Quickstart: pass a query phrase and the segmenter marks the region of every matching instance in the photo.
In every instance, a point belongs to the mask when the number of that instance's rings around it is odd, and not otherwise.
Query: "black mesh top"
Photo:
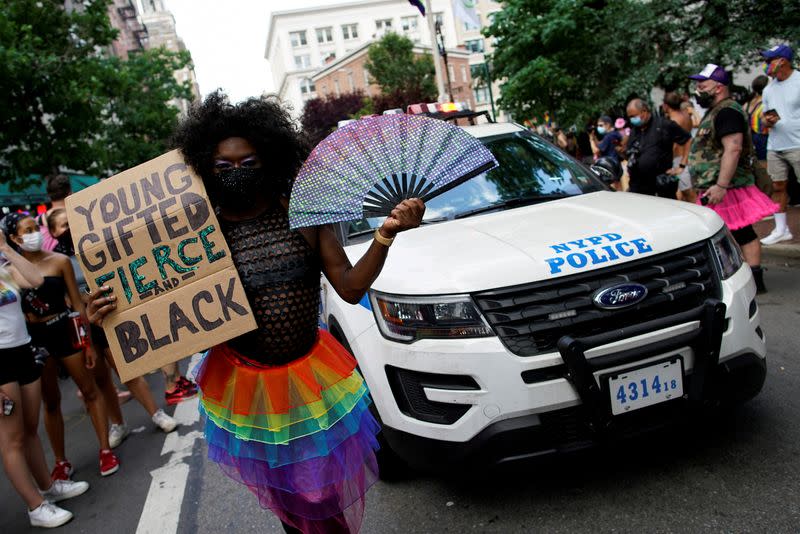
[[[281,365],[305,355],[317,340],[320,297],[320,277],[321,271],[319,257],[299,231],[290,231],[287,212],[279,202],[257,217],[244,221],[220,221],[223,233],[231,250],[232,258],[243,283],[245,292],[253,310],[258,329],[228,341],[230,347],[248,358],[267,365]]]

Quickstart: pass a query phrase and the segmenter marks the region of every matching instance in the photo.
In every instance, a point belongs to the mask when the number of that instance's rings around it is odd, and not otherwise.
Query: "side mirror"
[[[620,163],[617,161],[608,157],[601,157],[590,166],[590,168],[604,183],[609,184],[619,181],[622,177],[623,172]]]

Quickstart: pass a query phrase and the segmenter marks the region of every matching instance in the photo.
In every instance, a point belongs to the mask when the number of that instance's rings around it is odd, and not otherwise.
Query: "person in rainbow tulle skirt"
[[[292,181],[309,151],[288,113],[272,98],[251,99],[233,106],[217,91],[192,108],[177,130],[173,142],[204,182],[258,325],[257,329],[210,349],[198,368],[197,377],[209,457],[228,475],[247,486],[257,497],[261,505],[274,511],[288,533],[319,533],[358,532],[362,522],[366,491],[378,478],[376,459],[378,424],[369,409],[370,397],[354,358],[330,334],[319,329],[320,276],[323,272],[342,299],[356,304],[378,276],[396,233],[418,226],[426,209],[420,199],[403,200],[383,223],[366,253],[353,267],[330,226],[290,230],[287,210]],[[94,322],[113,309],[113,297],[98,291],[89,308]]]
[[[723,67],[708,63],[702,72],[689,77],[697,82],[695,97],[699,104],[708,110],[705,115],[691,144],[689,155],[689,170],[694,186],[699,192],[698,204],[703,204],[715,211],[724,222],[741,248],[745,261],[750,265],[759,292],[766,292],[761,265],[761,244],[752,224],[778,211],[779,206],[756,187],[753,166],[756,162],[747,116],[741,106],[730,97],[730,77]]]

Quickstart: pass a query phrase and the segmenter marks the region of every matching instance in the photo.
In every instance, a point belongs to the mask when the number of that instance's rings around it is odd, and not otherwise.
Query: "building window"
[[[332,27],[326,27],[324,28],[317,28],[316,31],[317,43],[329,43],[333,42],[333,32]]]
[[[380,31],[381,30],[388,30],[392,28],[392,19],[380,19],[375,21],[376,29],[376,30]]]
[[[450,81],[455,81],[454,66],[451,64],[448,65],[448,69],[449,77]]]
[[[292,47],[298,47],[307,45],[306,31],[297,31],[295,32],[290,32],[289,34]]]
[[[461,65],[461,70],[462,82],[466,83],[468,81],[467,78],[467,70],[465,65]]]
[[[489,96],[489,90],[488,86],[479,86],[474,89],[474,94],[476,102],[481,103],[485,103],[489,102],[490,97]]]
[[[311,68],[311,60],[309,54],[304,54],[302,55],[294,56],[295,67],[299,69]]]
[[[364,74],[364,81],[365,87],[368,87],[370,85],[370,81],[369,74],[368,70],[366,68],[363,70]]]
[[[471,40],[466,40],[464,43],[467,50],[474,53],[480,53],[484,52],[484,39],[473,39]]]
[[[334,86],[336,98],[340,96],[340,87],[339,80],[337,79],[334,80]]]
[[[407,17],[401,17],[401,26],[404,32],[415,32],[418,28],[418,16],[409,16]]]
[[[348,79],[350,90],[351,92],[355,91],[355,88],[354,77],[352,72],[348,72],[347,77],[348,75]]]
[[[307,78],[300,79],[300,91],[302,95],[307,95],[315,92],[315,85],[311,79]]]
[[[345,40],[358,38],[357,24],[347,24],[341,26],[342,30],[343,37]]]

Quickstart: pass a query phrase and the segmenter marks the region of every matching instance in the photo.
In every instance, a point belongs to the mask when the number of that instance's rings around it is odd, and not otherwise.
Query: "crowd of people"
[[[73,466],[67,457],[65,424],[62,412],[60,378],[65,375],[73,380],[91,421],[97,439],[100,476],[110,476],[120,468],[120,461],[113,450],[130,434],[120,407],[121,396],[112,377],[115,367],[102,328],[89,325],[85,307],[88,297],[85,281],[76,259],[64,203],[71,190],[69,176],[59,174],[45,178],[51,207],[39,216],[23,211],[12,211],[0,221],[0,373],[0,398],[7,409],[0,418],[0,447],[3,463],[10,480],[28,506],[32,526],[53,527],[69,521],[73,515],[53,503],[79,495],[88,489],[88,482],[72,482]],[[174,431],[177,422],[158,406],[145,378],[138,377],[125,383],[128,393],[139,402],[157,428],[165,432]],[[165,404],[171,405],[196,396],[198,386],[179,373],[177,364],[170,364],[161,370],[165,379]],[[47,469],[38,434],[40,402],[44,407],[44,425],[54,457],[53,470]],[[88,332],[80,337],[81,328]]]
[[[745,260],[751,267],[759,292],[766,292],[760,260],[762,245],[771,245],[793,239],[787,223],[788,183],[790,176],[800,177],[800,76],[793,67],[794,53],[789,45],[781,44],[760,52],[765,61],[764,74],[754,78],[749,98],[734,100],[731,75],[721,66],[709,64],[699,73],[689,77],[695,85],[693,93],[667,92],[657,107],[640,98],[632,98],[626,105],[624,116],[615,119],[610,115],[602,115],[581,131],[574,127],[565,131],[552,123],[538,126],[538,132],[587,165],[619,163],[622,177],[610,185],[615,189],[702,204],[716,211],[724,221],[742,250]],[[753,227],[754,223],[774,215],[775,229],[760,241]]]
[[[166,404],[175,404],[200,392],[209,456],[228,475],[247,486],[280,519],[286,532],[355,532],[360,528],[366,490],[377,478],[377,423],[369,409],[369,398],[353,357],[318,325],[321,272],[345,301],[357,303],[380,273],[393,240],[401,232],[420,225],[425,207],[419,198],[400,202],[377,231],[361,259],[352,266],[330,227],[313,227],[290,231],[287,214],[290,185],[310,149],[286,110],[275,99],[254,98],[233,106],[222,93],[214,93],[192,108],[175,133],[174,145],[203,180],[256,319],[257,329],[211,349],[199,366],[196,385],[178,373],[177,363],[164,368]],[[116,297],[107,285],[88,295],[76,260],[63,200],[70,194],[69,178],[58,174],[47,179],[51,207],[39,217],[23,212],[12,212],[3,219],[0,240],[0,396],[4,410],[0,420],[0,448],[6,473],[27,506],[31,525],[51,527],[66,523],[72,515],[53,503],[85,493],[89,484],[70,480],[74,468],[67,459],[59,377],[62,368],[77,385],[97,436],[100,474],[108,477],[121,467],[113,450],[128,435],[111,372],[115,367],[101,328],[104,317],[115,309]],[[690,78],[696,83],[693,99],[706,113],[699,114],[688,94],[667,93],[657,110],[641,97],[626,102],[625,117],[601,116],[583,132],[553,128],[548,132],[559,146],[588,164],[604,159],[623,166],[625,179],[614,188],[706,205],[718,213],[740,245],[760,290],[765,290],[760,265],[761,244],[751,225],[775,212],[776,230],[762,241],[767,244],[791,239],[785,218],[786,183],[790,170],[800,171],[800,75],[794,74],[792,48],[781,45],[763,51],[770,83],[759,77],[753,82],[754,96],[744,107],[730,97],[731,78],[724,68],[710,63]],[[164,433],[174,430],[176,421],[158,408],[146,379],[140,377],[124,384]],[[37,430],[41,403],[55,466],[49,471]],[[777,204],[759,186],[758,170],[767,171]],[[90,326],[86,339],[72,335],[76,319]]]

